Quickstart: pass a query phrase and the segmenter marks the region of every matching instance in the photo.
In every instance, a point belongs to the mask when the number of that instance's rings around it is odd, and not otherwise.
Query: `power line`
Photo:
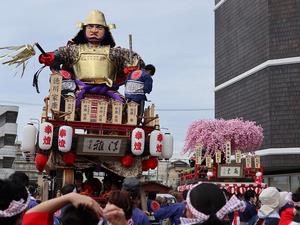
[[[156,111],[175,112],[191,112],[196,111],[194,112],[201,111],[214,111],[214,108],[157,108]],[[7,104],[24,105],[38,106],[42,106],[44,105],[39,103],[35,103],[20,101],[12,101],[0,100],[0,104]]]

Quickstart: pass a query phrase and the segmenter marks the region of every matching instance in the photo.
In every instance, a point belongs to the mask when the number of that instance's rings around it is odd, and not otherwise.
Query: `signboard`
[[[242,166],[238,165],[219,165],[218,168],[218,177],[221,178],[239,178],[243,177],[243,171]]]
[[[231,142],[229,141],[228,140],[225,144],[225,154],[226,164],[230,164],[231,162]]]
[[[215,159],[217,164],[221,163],[221,160],[222,154],[220,150],[217,150],[215,154]]]
[[[261,167],[260,164],[260,155],[259,157],[258,155],[254,157],[254,167],[256,168],[260,168]]]
[[[241,163],[241,157],[242,159],[241,151],[240,150],[236,150],[235,155],[235,159],[236,163]]]
[[[77,154],[80,155],[88,155],[109,156],[124,156],[127,148],[127,138],[125,137],[98,136],[90,135],[78,135]]]
[[[59,111],[60,109],[61,94],[62,84],[62,76],[58,74],[52,74],[50,78],[50,86],[49,103],[49,109],[55,111]]]
[[[201,165],[202,159],[202,145],[200,144],[196,144],[195,149],[195,164],[197,165]]]

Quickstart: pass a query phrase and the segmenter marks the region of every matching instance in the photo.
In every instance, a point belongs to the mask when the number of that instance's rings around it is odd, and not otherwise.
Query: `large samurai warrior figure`
[[[50,66],[51,70],[58,71],[63,77],[62,94],[74,94],[75,90],[79,89],[76,95],[76,106],[79,107],[81,99],[87,94],[98,94],[107,96],[124,103],[124,98],[117,91],[118,87],[124,83],[128,74],[134,70],[144,67],[144,63],[139,55],[127,49],[115,47],[115,43],[110,30],[116,26],[107,24],[103,13],[97,10],[93,10],[88,15],[85,21],[79,25],[81,29],[73,39],[69,41],[67,45],[59,48],[53,52],[44,53],[39,56],[40,63]]]

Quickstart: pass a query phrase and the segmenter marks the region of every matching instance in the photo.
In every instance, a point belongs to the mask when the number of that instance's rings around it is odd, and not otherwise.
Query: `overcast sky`
[[[115,23],[118,28],[112,31],[116,44],[123,47],[128,47],[128,34],[133,34],[133,49],[140,54],[146,63],[151,63],[156,66],[157,71],[154,77],[153,92],[147,97],[156,105],[157,109],[175,109],[175,111],[159,111],[161,127],[166,128],[174,135],[175,143],[175,156],[178,157],[183,146],[186,132],[189,125],[196,119],[209,119],[214,117],[214,110],[188,111],[177,111],[187,109],[214,109],[214,94],[213,90],[214,82],[214,1],[210,0],[110,0],[69,1],[64,0],[28,0],[24,1],[1,1],[1,12],[0,47],[38,42],[47,51],[51,51],[63,45],[78,32],[75,23],[83,21],[90,10],[99,9],[105,13],[107,23]],[[19,105],[18,128],[18,133],[21,134],[22,128],[29,118],[40,118],[43,99],[48,93],[49,83],[49,70],[45,69],[40,75],[39,84],[41,93],[37,94],[32,85],[33,74],[41,66],[35,56],[30,62],[22,79],[18,75],[14,76],[16,70],[0,64],[1,83],[0,105]]]

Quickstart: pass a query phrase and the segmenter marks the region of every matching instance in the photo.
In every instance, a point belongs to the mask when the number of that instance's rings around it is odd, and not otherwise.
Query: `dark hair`
[[[76,180],[80,180],[83,181],[83,176],[81,172],[77,171],[74,176],[75,181]]]
[[[292,194],[292,200],[295,202],[299,202],[300,200],[300,187],[298,187],[296,191]]]
[[[133,200],[139,198],[140,196],[140,183],[138,179],[134,177],[127,177],[123,180],[122,189],[128,192],[130,196]]]
[[[8,208],[10,204],[13,200],[18,201],[22,199],[26,202],[28,197],[28,193],[24,185],[20,185],[19,183],[14,183],[10,180],[0,180],[0,210],[4,210]],[[14,225],[18,219],[19,219],[22,214],[22,212],[12,217],[0,217],[0,224],[3,225]]]
[[[68,194],[69,193],[73,192],[74,188],[75,190],[75,185],[71,184],[67,184],[63,186],[61,190],[61,194],[64,195]]]
[[[79,44],[83,44],[88,43],[88,42],[85,36],[85,30],[86,26],[84,26],[84,28],[78,32],[78,34],[72,39],[67,43],[70,44],[74,44],[78,45]],[[100,42],[101,45],[110,45],[110,47],[114,47],[116,45],[114,40],[110,31],[107,27],[103,27],[105,28],[105,32],[104,37]]]
[[[149,71],[150,75],[154,75],[156,70],[156,68],[151,64],[149,64],[145,66],[144,69],[144,70]]]
[[[220,188],[214,184],[210,183],[203,183],[199,185],[198,185],[191,190],[190,195],[190,201],[192,206],[197,210],[201,212],[206,215],[209,215],[209,219],[203,223],[201,224],[204,225],[221,225],[225,224],[224,222],[220,220],[216,217],[216,213],[226,204],[226,198],[224,194]]]
[[[122,208],[125,214],[125,218],[128,220],[130,219],[132,215],[132,211],[133,207],[132,202],[131,202],[129,194],[125,191],[112,191],[110,194],[108,202],[115,205],[120,208]]]
[[[249,201],[250,199],[255,197],[256,195],[255,191],[251,190],[247,190],[244,194],[244,197],[245,201]]]
[[[89,209],[80,206],[77,208],[72,205],[68,205],[65,209],[60,220],[63,225],[97,225],[99,221],[99,220],[95,214]]]
[[[23,172],[18,171],[14,172],[14,173],[10,175],[8,179],[12,181],[14,183],[18,183],[16,184],[22,185],[26,187],[30,186],[29,185],[29,177]]]
[[[151,191],[151,192],[148,193],[148,199],[153,200],[157,199],[156,198],[156,192]]]

